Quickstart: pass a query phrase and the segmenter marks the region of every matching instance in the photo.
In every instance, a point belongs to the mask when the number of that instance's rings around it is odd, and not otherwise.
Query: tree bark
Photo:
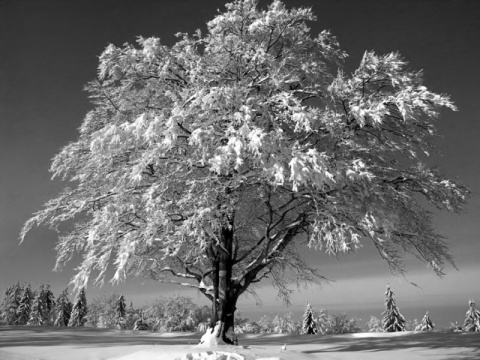
[[[212,263],[212,276],[214,291],[213,297],[211,322],[209,332],[213,330],[219,321],[221,325],[221,330],[216,336],[224,342],[228,344],[235,344],[234,327],[234,315],[239,294],[232,281],[232,276],[233,260],[232,256],[233,244],[233,223],[231,226],[222,228],[218,244],[213,245],[209,253]]]
[[[268,260],[277,253],[282,253],[287,245],[292,241],[303,223],[300,214],[295,225],[287,231],[283,238],[277,243],[270,253],[265,253],[263,258],[248,271],[243,278],[243,285],[237,281],[232,281],[232,271],[234,263],[233,247],[234,233],[233,222],[227,227],[221,229],[219,241],[211,246],[207,253],[212,263],[212,272],[211,276],[214,289],[213,293],[212,316],[209,331],[213,334],[215,327],[219,324],[219,329],[216,335],[218,343],[236,344],[236,338],[234,332],[234,314],[236,310],[236,304],[239,297],[248,287],[251,283],[255,281],[258,274],[266,265],[264,260]]]

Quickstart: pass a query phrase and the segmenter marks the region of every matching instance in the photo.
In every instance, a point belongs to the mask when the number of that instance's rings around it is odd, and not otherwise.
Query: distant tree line
[[[206,306],[200,307],[193,303],[191,298],[177,294],[168,297],[160,296],[151,303],[140,308],[134,308],[132,301],[127,308],[125,297],[120,294],[103,294],[90,301],[88,307],[85,288],[79,290],[72,303],[69,299],[68,287],[56,299],[48,283],[40,285],[37,290],[32,290],[31,285],[17,283],[6,288],[0,307],[0,325],[23,325],[73,327],[86,326],[90,327],[135,330],[203,332],[207,329],[210,321],[210,308]],[[432,331],[435,326],[430,318],[428,310],[422,320],[406,321],[397,305],[393,291],[388,285],[385,294],[385,309],[382,320],[373,316],[363,329],[358,325],[359,319],[345,313],[329,314],[326,308],[316,311],[307,302],[303,318],[298,321],[292,312],[281,315],[264,315],[257,321],[251,321],[237,313],[235,317],[235,333],[327,334],[342,334],[360,332]],[[480,311],[476,309],[474,300],[470,299],[463,327],[452,323],[450,330],[455,331],[480,331]]]
[[[22,285],[18,282],[10,286],[5,290],[0,309],[0,324],[5,325],[68,326],[72,327],[85,325],[87,313],[87,302],[84,288],[80,289],[75,298],[73,304],[68,297],[68,287],[63,291],[56,300],[49,284],[41,284],[37,290],[32,290],[31,285],[29,284]]]
[[[124,296],[114,293],[109,295],[105,294],[95,298],[87,305],[87,300],[85,288],[79,290],[73,302],[69,300],[68,287],[61,293],[56,300],[49,284],[41,284],[37,290],[32,290],[31,285],[16,283],[5,290],[0,307],[0,325],[66,326],[71,327],[86,326],[90,327],[141,330],[168,331],[195,331],[209,323],[210,308],[196,306],[189,297],[178,295],[167,297],[161,296],[150,304],[141,308],[134,308],[132,301],[128,308]]]

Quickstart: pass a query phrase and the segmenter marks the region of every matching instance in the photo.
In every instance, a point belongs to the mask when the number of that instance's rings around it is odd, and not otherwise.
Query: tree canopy
[[[454,212],[461,211],[469,194],[468,188],[443,176],[438,169],[430,169],[423,161],[435,148],[433,141],[436,134],[434,120],[442,107],[456,110],[449,97],[429,91],[423,84],[421,72],[411,71],[399,53],[382,55],[367,50],[353,74],[343,73],[342,64],[347,55],[327,30],[313,37],[306,22],[317,20],[309,8],[288,9],[278,0],[262,11],[255,0],[235,0],[207,24],[207,33],[178,34],[179,40],[171,47],[162,44],[159,38],[138,38],[138,46],[127,44],[121,47],[109,45],[101,55],[97,78],[86,86],[94,107],[83,120],[77,140],[65,146],[54,159],[51,168],[52,176],[71,181],[72,186],[50,201],[25,224],[21,238],[35,225],[45,224],[64,231],[58,243],[57,270],[79,252],[85,254],[73,282],[79,287],[85,286],[94,271],[96,283],[103,283],[110,263],[115,267],[114,283],[132,274],[169,282],[176,277],[203,292],[213,303],[232,302],[262,278],[270,275],[282,295],[288,295],[287,283],[293,279],[315,280],[317,273],[299,256],[297,242],[305,239],[309,247],[333,254],[352,251],[363,241],[371,241],[394,272],[404,272],[402,257],[406,251],[425,261],[440,275],[445,263],[454,263],[441,236],[435,233],[427,204]],[[58,226],[73,219],[74,228]]]

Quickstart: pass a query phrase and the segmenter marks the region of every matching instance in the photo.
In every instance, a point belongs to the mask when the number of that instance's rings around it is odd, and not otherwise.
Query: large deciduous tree
[[[22,231],[21,238],[35,225],[46,224],[56,229],[61,223],[76,224],[72,229],[65,225],[57,247],[57,268],[61,268],[78,251],[85,255],[73,282],[79,287],[85,286],[93,271],[97,274],[95,282],[103,283],[109,263],[117,269],[112,281],[119,281],[129,274],[141,275],[165,282],[175,282],[197,288],[212,301],[212,325],[220,324],[219,338],[229,343],[237,300],[257,282],[269,275],[282,295],[289,295],[287,284],[292,280],[314,281],[318,275],[297,252],[299,241],[333,254],[355,250],[362,240],[372,242],[393,271],[403,272],[402,254],[409,251],[430,264],[439,275],[445,263],[453,263],[443,239],[435,233],[427,204],[452,211],[461,211],[469,190],[423,164],[421,160],[433,150],[434,120],[440,107],[456,109],[447,96],[432,93],[423,85],[421,73],[408,70],[406,62],[396,52],[382,56],[366,51],[357,70],[348,76],[340,68],[346,55],[327,30],[313,37],[306,23],[316,19],[309,8],[287,9],[276,0],[265,10],[257,9],[257,0],[238,0],[226,5],[227,10],[208,23],[207,33],[180,34],[178,42],[169,48],[155,38],[138,38],[138,45],[108,46],[100,57],[97,79],[86,86],[94,106],[81,124],[79,138],[62,149],[54,159],[51,169],[53,176],[71,180],[72,184],[29,220]]]

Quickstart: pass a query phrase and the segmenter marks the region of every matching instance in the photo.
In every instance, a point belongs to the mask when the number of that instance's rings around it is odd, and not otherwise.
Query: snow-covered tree
[[[73,304],[69,301],[68,296],[68,286],[60,295],[57,300],[55,308],[55,319],[53,325],[61,327],[68,326],[71,315]]]
[[[317,326],[314,317],[313,312],[309,303],[307,302],[306,308],[303,316],[302,329],[302,334],[317,334],[318,332]]]
[[[126,315],[126,329],[133,329],[135,325],[136,319],[137,321],[139,317],[140,319],[140,310],[134,308],[133,306],[133,302],[130,302],[130,305],[127,310]]]
[[[149,325],[148,324],[144,319],[144,315],[143,311],[142,311],[139,319],[136,320],[134,324],[133,330],[140,330],[140,331],[149,329]]]
[[[422,319],[420,324],[413,329],[416,331],[432,331],[435,326],[435,324],[430,320],[428,310]]]
[[[466,313],[466,319],[465,319],[463,327],[464,331],[480,331],[480,311],[475,308],[475,303],[473,299],[469,299],[469,309]]]
[[[43,312],[45,308],[44,304],[43,303],[44,298],[43,293],[43,285],[41,285],[35,295],[31,308],[29,320],[28,319],[27,325],[43,325],[45,320],[44,321],[44,316]]]
[[[41,287],[42,305],[43,306],[42,313],[44,319],[44,323],[50,325],[55,321],[55,311],[54,313],[55,305],[54,295],[52,291],[49,284],[47,284]]]
[[[272,323],[273,328],[273,332],[279,334],[300,334],[302,329],[300,322],[296,322],[294,315],[291,311],[287,313],[282,315],[276,315],[273,320]]]
[[[199,313],[199,309],[197,305],[193,303],[191,298],[177,294],[170,297],[162,296],[156,299],[144,310],[144,320],[152,330],[159,331],[195,331],[199,322],[203,320],[198,318]]]
[[[385,305],[386,309],[383,313],[382,325],[384,332],[391,332],[406,331],[405,327],[406,323],[405,318],[401,314],[396,304],[395,300],[395,296],[389,285],[387,285],[385,295]]]
[[[126,318],[127,310],[125,300],[123,294],[122,296],[121,294],[116,303],[116,323],[118,328],[121,329],[125,329],[126,327]]]
[[[23,325],[27,324],[30,317],[31,308],[33,297],[33,293],[32,293],[30,284],[28,284],[23,288],[23,293],[16,311],[17,318],[15,324]]]
[[[158,38],[138,38],[138,47],[109,45],[100,57],[97,79],[87,86],[94,108],[86,115],[77,140],[68,145],[54,158],[51,168],[54,177],[72,180],[73,188],[67,188],[24,224],[21,239],[35,225],[47,224],[56,230],[61,222],[75,220],[77,225],[57,243],[57,270],[72,258],[76,250],[85,253],[74,282],[78,288],[86,285],[93,272],[99,271],[93,282],[103,283],[110,261],[116,268],[113,283],[133,274],[196,288],[212,302],[211,328],[220,321],[219,341],[233,343],[226,334],[232,334],[237,299],[268,275],[285,300],[290,293],[287,285],[295,281],[315,281],[322,277],[297,253],[297,242],[308,238],[308,247],[332,254],[354,251],[362,241],[371,241],[393,271],[404,272],[402,257],[407,251],[428,263],[440,275],[445,263],[454,263],[441,236],[435,233],[427,203],[450,211],[462,211],[470,191],[421,162],[424,157],[435,150],[432,140],[435,136],[434,120],[441,108],[456,109],[448,97],[429,91],[423,84],[421,73],[408,70],[406,61],[397,53],[381,55],[366,51],[357,70],[349,75],[340,70],[346,55],[328,30],[312,37],[306,22],[317,20],[309,8],[288,9],[278,0],[263,10],[258,8],[258,0],[234,0],[208,24],[206,33],[185,34],[171,47],[162,44]]]
[[[107,294],[104,293],[99,296],[92,299],[89,303],[88,309],[87,324],[89,326],[97,327],[102,328],[113,328],[117,327],[117,303],[120,296],[118,293]]]
[[[83,286],[78,293],[73,304],[73,308],[72,309],[71,314],[68,325],[70,327],[76,327],[83,326],[87,320],[86,315],[87,317],[87,303],[85,289]]]
[[[366,324],[366,329],[368,332],[377,333],[383,332],[383,329],[381,319],[378,318],[374,316],[371,316],[369,321]]]
[[[4,295],[2,302],[2,323],[6,325],[14,325],[17,320],[17,311],[20,303],[22,292],[22,287],[18,281],[15,285],[10,286],[5,290]]]
[[[341,334],[356,333],[361,331],[357,324],[360,319],[356,318],[352,316],[347,313],[336,313],[338,314],[333,314],[328,317],[327,327],[326,328],[325,333],[330,334]]]

